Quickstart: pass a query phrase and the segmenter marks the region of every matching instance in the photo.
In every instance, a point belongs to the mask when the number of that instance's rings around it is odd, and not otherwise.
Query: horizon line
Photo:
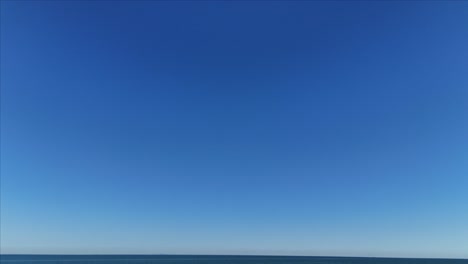
[[[383,256],[353,256],[337,255],[333,256],[321,255],[277,255],[255,254],[196,254],[180,253],[176,254],[166,253],[149,253],[145,254],[141,253],[116,253],[112,254],[108,253],[93,253],[95,254],[87,253],[0,253],[0,256],[5,255],[22,255],[29,256],[33,255],[50,256],[229,256],[240,257],[244,256],[257,257],[305,257],[328,258],[373,258],[396,259],[439,259],[468,260],[468,257],[464,258],[456,257],[401,257],[393,256],[395,257]]]

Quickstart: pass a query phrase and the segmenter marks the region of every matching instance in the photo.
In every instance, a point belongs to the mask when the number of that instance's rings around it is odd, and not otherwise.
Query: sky
[[[1,253],[252,254],[429,257],[468,258],[468,1],[35,1],[1,1]]]

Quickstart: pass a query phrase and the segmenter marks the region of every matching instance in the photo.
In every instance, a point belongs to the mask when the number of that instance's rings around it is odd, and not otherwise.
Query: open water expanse
[[[0,264],[30,264],[34,263],[47,264],[69,263],[70,264],[94,263],[105,264],[117,263],[122,264],[126,263],[143,264],[369,264],[373,263],[378,264],[468,264],[468,259],[428,259],[406,258],[370,258],[348,257],[313,257],[291,256],[241,256],[197,255],[0,255]]]

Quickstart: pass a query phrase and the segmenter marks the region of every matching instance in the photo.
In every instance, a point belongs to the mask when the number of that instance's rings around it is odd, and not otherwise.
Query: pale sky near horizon
[[[125,253],[335,255],[468,258],[468,1],[65,1],[1,1],[1,253]]]

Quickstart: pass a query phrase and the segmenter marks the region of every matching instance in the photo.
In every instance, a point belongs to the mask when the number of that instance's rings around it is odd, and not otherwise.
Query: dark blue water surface
[[[366,264],[370,263],[383,264],[464,264],[468,264],[468,259],[419,259],[413,258],[409,259],[403,258],[369,258],[347,257],[310,257],[288,256],[224,256],[202,255],[0,255],[0,264],[17,263],[25,264],[32,263],[50,264],[61,263],[71,263],[75,264],[90,263],[108,264],[113,263],[156,264]]]

